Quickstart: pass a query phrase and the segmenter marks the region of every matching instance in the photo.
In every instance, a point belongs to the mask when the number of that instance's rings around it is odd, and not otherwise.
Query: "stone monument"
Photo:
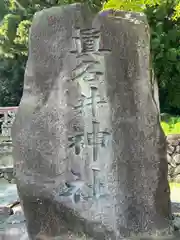
[[[12,128],[12,135],[14,148],[13,153],[18,191],[27,222],[28,233],[31,240],[39,239],[43,236],[53,237],[60,236],[64,239],[82,239],[82,234],[88,239],[108,240],[127,239],[135,235],[158,234],[170,233],[169,222],[171,215],[169,192],[167,177],[168,166],[166,156],[166,146],[165,137],[160,126],[158,104],[153,94],[152,77],[150,68],[149,29],[144,15],[119,11],[115,12],[111,11],[94,15],[85,5],[73,4],[44,10],[35,14],[30,32],[29,43],[29,54],[25,74],[24,91],[14,124]]]

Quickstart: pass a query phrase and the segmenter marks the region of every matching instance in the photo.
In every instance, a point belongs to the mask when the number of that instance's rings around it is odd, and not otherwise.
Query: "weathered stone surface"
[[[0,178],[5,178],[10,181],[12,181],[13,175],[13,163],[12,150],[11,131],[12,124],[14,120],[17,107],[0,107]]]
[[[176,153],[180,154],[180,146],[179,144],[176,148]]]
[[[180,134],[171,134],[167,136],[167,142],[172,146],[176,146],[180,144]]]
[[[176,163],[173,156],[172,158],[171,156],[171,160],[170,165],[174,168],[176,168]],[[169,158],[169,160],[170,160],[170,159]]]
[[[172,162],[172,158],[168,153],[167,155],[167,161],[170,165]]]
[[[13,178],[13,165],[12,148],[12,142],[0,142],[0,178],[4,178],[10,181],[11,182]]]
[[[45,10],[36,14],[34,18],[30,34],[29,55],[25,75],[25,82],[23,95],[12,131],[14,149],[13,153],[19,194],[22,201],[30,239],[34,240],[38,233],[48,236],[68,236],[69,229],[76,233],[85,233],[86,238],[115,240],[141,233],[154,233],[158,231],[168,231],[170,211],[169,188],[167,180],[167,165],[165,137],[160,127],[158,106],[152,92],[150,68],[149,30],[146,19],[143,15],[133,13],[117,12],[107,16],[99,14],[95,17],[83,5],[76,4],[69,6]]]
[[[167,152],[170,156],[171,155],[174,153],[175,149],[175,147],[170,145],[171,144],[168,144],[167,148]]]
[[[175,169],[174,174],[177,175],[175,174],[180,174],[180,166],[177,166]]]
[[[178,134],[174,134],[176,135],[171,135],[167,136],[167,156],[168,164],[173,167],[169,167],[168,173],[168,177],[170,180],[171,181],[176,182],[180,182],[180,178],[179,175],[180,171],[179,167],[180,163],[180,155],[179,150],[180,144],[179,146],[180,140],[180,135]]]
[[[170,176],[170,180],[174,172],[174,168],[169,164],[168,165],[168,175]]]
[[[173,158],[176,164],[179,165],[180,163],[180,154],[176,154]]]

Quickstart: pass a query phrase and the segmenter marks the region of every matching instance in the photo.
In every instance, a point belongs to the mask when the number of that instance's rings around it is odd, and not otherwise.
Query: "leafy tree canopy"
[[[101,9],[102,5],[102,0],[0,0],[0,106],[11,106],[18,105],[22,94],[23,82],[25,66],[27,60],[28,50],[28,39],[29,29],[32,23],[32,19],[35,12],[54,6],[57,6],[65,4],[69,4],[77,2],[87,2],[93,10],[97,11]]]
[[[32,20],[34,13],[48,7],[56,6],[64,4],[68,4],[76,2],[84,2],[84,0],[5,0],[1,1],[0,8],[0,18],[1,22],[0,31],[0,52],[1,56],[8,57],[12,58],[17,55],[27,55],[28,43],[28,35],[29,27],[31,26]],[[93,9],[98,10],[102,7],[102,0],[86,0],[87,2]]]
[[[143,12],[147,15],[148,21],[151,28],[151,49],[152,55],[153,65],[158,82],[160,94],[160,103],[162,112],[167,112],[175,114],[179,114],[180,110],[180,79],[179,81],[180,73],[180,31],[180,0],[110,0],[104,4],[103,9],[112,9],[121,10]]]
[[[147,7],[153,6],[157,6],[171,4],[175,11],[174,12],[171,18],[175,20],[180,17],[180,4],[179,0],[109,0],[103,5],[103,9],[115,9],[131,11],[140,12],[144,11],[148,8]]]

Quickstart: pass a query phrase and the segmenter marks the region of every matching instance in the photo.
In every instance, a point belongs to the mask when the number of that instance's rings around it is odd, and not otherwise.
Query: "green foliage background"
[[[174,134],[180,134],[180,116],[173,116],[166,114],[162,116],[161,117],[161,126],[165,134],[165,135]]]
[[[153,65],[155,71],[155,75],[158,81],[159,88],[160,94],[160,100],[161,112],[165,112],[173,114],[180,114],[180,1],[178,0],[110,0],[104,4],[104,9],[109,9],[109,8],[125,10],[132,11],[143,12],[147,15],[148,21],[151,28],[151,49]]]
[[[180,0],[110,0],[106,2],[99,0],[0,0],[0,82],[0,106],[9,106],[18,105],[21,97],[22,91],[25,65],[27,60],[28,48],[28,32],[31,25],[34,13],[48,7],[77,2],[86,2],[96,11],[109,8],[120,9],[131,11],[146,12],[151,29],[151,46],[153,65],[158,82],[160,91],[160,99],[161,111],[176,114],[180,112]]]
[[[25,67],[27,59],[28,51],[28,37],[29,29],[31,25],[33,16],[35,12],[54,6],[58,6],[64,4],[69,4],[77,2],[87,2],[94,11],[99,11],[102,7],[103,2],[100,0],[0,0],[0,106],[15,106],[19,104],[22,94],[24,74]]]

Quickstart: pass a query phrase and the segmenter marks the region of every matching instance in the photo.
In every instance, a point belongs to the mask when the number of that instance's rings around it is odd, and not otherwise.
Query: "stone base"
[[[63,240],[67,239],[76,239],[91,240],[95,239],[102,240],[106,239],[107,235],[110,239],[115,240],[115,238],[109,236],[106,231],[98,232],[93,231],[93,228],[95,228],[95,224],[90,222],[86,222],[85,220],[78,217],[71,211],[67,207],[62,205],[58,202],[54,202],[48,199],[41,199],[26,197],[21,197],[23,203],[23,207],[25,210],[25,215],[28,214],[27,225],[28,230],[30,239],[34,240],[38,236],[38,239],[44,239],[39,237],[40,236],[45,236],[51,239],[51,238],[61,236]],[[70,229],[69,226],[73,226],[73,229]],[[84,233],[88,233],[85,237]]]
[[[101,232],[96,232],[96,228],[95,224],[90,222],[86,222],[86,220],[78,218],[73,213],[66,209],[66,207],[60,206],[52,201],[45,199],[41,200],[31,199],[28,197],[27,199],[23,198],[23,206],[29,218],[27,224],[30,240],[46,240],[44,239],[53,240],[99,240],[167,240],[179,240],[180,236],[179,232],[173,236],[169,234],[168,229],[162,233],[158,232],[156,236],[152,235],[150,236],[146,234],[141,234],[141,235],[128,238],[118,238],[112,233],[107,233],[103,228]],[[73,229],[69,229],[69,226],[73,226]],[[85,235],[81,233],[87,233]],[[39,228],[41,230],[39,233]],[[179,234],[177,239],[177,234]],[[53,234],[56,233],[56,236]]]

